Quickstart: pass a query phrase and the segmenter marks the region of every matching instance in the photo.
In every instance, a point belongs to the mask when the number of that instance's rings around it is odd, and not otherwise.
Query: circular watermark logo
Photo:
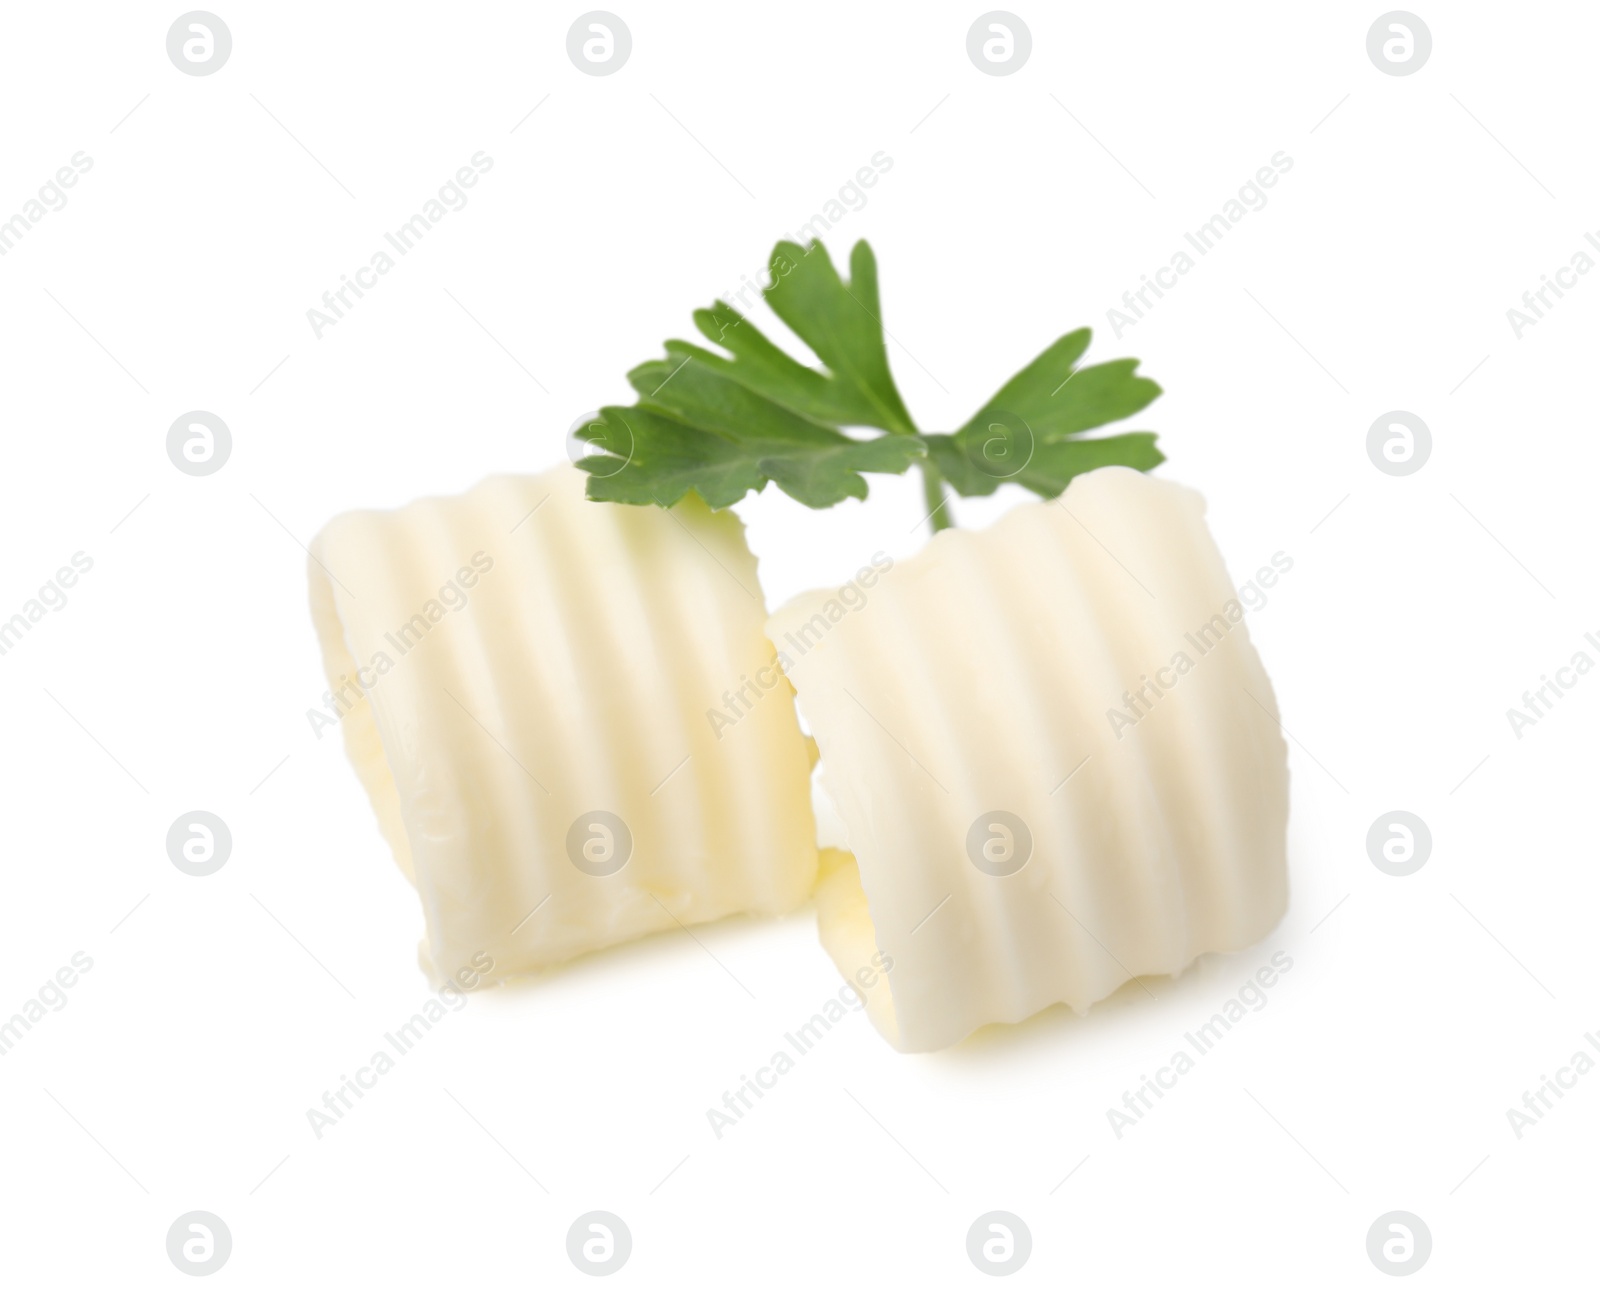
[[[1416,414],[1396,409],[1378,417],[1370,427],[1366,440],[1367,454],[1374,465],[1385,474],[1398,477],[1413,474],[1425,465],[1431,454],[1431,434],[1426,424]]]
[[[1392,876],[1406,876],[1419,871],[1430,858],[1432,845],[1431,833],[1425,822],[1415,814],[1405,811],[1391,811],[1379,817],[1371,826],[1367,835],[1367,850],[1372,863],[1379,871]]]
[[[621,18],[607,11],[590,11],[577,18],[567,32],[566,46],[569,57],[578,70],[590,76],[605,76],[619,71],[631,55],[631,33]]]
[[[1032,832],[1020,817],[1008,811],[989,811],[977,817],[969,828],[966,840],[966,848],[970,860],[979,871],[991,876],[1006,877],[1018,872],[1030,858],[1033,847]]]
[[[608,478],[618,473],[630,463],[634,451],[635,441],[631,428],[619,413],[609,417],[598,411],[578,417],[569,428],[566,441],[567,455],[575,465],[586,460],[594,462],[588,472],[596,477]]]
[[[973,1222],[967,1234],[966,1245],[969,1258],[980,1271],[993,1276],[1009,1275],[1021,1269],[1030,1256],[1032,1243],[1030,1230],[1021,1218],[1007,1211],[997,1210],[982,1215]]]
[[[167,32],[166,47],[170,59],[179,70],[192,76],[205,76],[220,70],[231,54],[232,39],[230,30],[222,19],[207,11],[190,11],[176,19]]]
[[[621,1269],[631,1255],[632,1243],[630,1230],[620,1217],[607,1211],[597,1210],[585,1214],[576,1219],[567,1233],[566,1245],[569,1258],[580,1271],[593,1276],[609,1275]]]
[[[221,817],[206,811],[191,811],[181,816],[172,823],[167,834],[166,845],[170,860],[179,871],[192,876],[208,876],[221,869],[231,855],[231,832]]]
[[[1031,33],[1025,22],[1015,14],[1005,11],[989,11],[975,20],[967,33],[966,46],[969,57],[978,70],[992,76],[1009,75],[1021,69],[1031,55]]]
[[[220,1270],[230,1257],[232,1244],[229,1228],[219,1217],[202,1209],[182,1214],[175,1220],[167,1232],[166,1247],[170,1260],[182,1273],[193,1276],[205,1276]]]
[[[1004,480],[1013,478],[1029,465],[1035,449],[1035,438],[1031,429],[1021,417],[1007,411],[996,411],[988,414],[982,423],[964,434],[966,456],[974,468],[995,479]]]
[[[567,852],[573,865],[582,872],[595,877],[609,876],[621,870],[630,858],[633,846],[632,833],[620,816],[606,810],[592,810],[579,815],[568,830],[566,841]]]
[[[1366,44],[1369,57],[1378,70],[1392,76],[1405,76],[1420,70],[1430,57],[1432,43],[1431,32],[1422,19],[1406,11],[1390,11],[1376,19],[1367,33]]]
[[[231,454],[231,434],[226,424],[213,413],[197,410],[183,414],[172,423],[166,438],[166,450],[170,460],[183,473],[197,477],[213,474],[225,465]]]
[[[1369,1258],[1380,1271],[1391,1276],[1408,1275],[1421,1269],[1431,1254],[1432,1243],[1430,1230],[1420,1217],[1402,1209],[1383,1214],[1377,1218],[1368,1231],[1366,1245]]]

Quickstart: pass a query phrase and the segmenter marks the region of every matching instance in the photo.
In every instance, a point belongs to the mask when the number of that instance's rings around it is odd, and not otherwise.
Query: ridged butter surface
[[[423,966],[440,981],[492,958],[491,979],[539,969],[607,945],[737,912],[779,913],[806,900],[817,873],[807,747],[785,691],[767,695],[720,737],[706,713],[773,659],[754,561],[732,513],[713,514],[692,498],[671,511],[586,501],[582,473],[566,466],[537,477],[492,477],[462,496],[418,501],[394,512],[353,512],[331,522],[311,546],[312,610],[347,747],[398,862],[421,895],[426,925]],[[579,817],[595,810],[617,815],[632,838],[625,864],[609,876],[583,870],[572,860],[568,836]],[[578,854],[594,868],[624,845],[615,828],[579,827]]]
[[[882,576],[859,607],[841,613],[828,592],[808,593],[781,609],[767,624],[821,751],[823,782],[847,828],[860,879],[847,866],[830,872],[817,899],[823,943],[846,976],[877,946],[892,957],[892,1006],[871,1009],[881,1031],[905,1051],[937,1050],[992,1022],[1017,1022],[1059,1001],[1081,1011],[1138,975],[1178,973],[1203,952],[1241,949],[1266,935],[1286,909],[1287,764],[1275,700],[1196,492],[1120,467],[1079,476],[1058,501],[1021,505],[985,531],[948,530]],[[979,866],[1005,867],[1025,852],[1021,868],[1001,876]]]

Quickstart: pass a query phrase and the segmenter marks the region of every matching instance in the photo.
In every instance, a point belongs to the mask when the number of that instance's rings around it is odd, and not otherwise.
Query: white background
[[[1024,6],[1034,53],[1014,76],[980,75],[964,49],[980,4],[618,4],[634,50],[615,76],[580,75],[564,46],[581,6],[217,4],[235,45],[216,75],[180,75],[164,48],[178,5],[11,6],[0,46],[1,220],[82,149],[94,167],[0,262],[5,468],[0,475],[0,616],[10,616],[79,549],[95,568],[0,664],[0,773],[7,808],[0,1015],[10,1015],[80,949],[95,966],[0,1063],[0,1274],[12,1284],[174,1284],[165,1231],[191,1208],[221,1215],[235,1243],[219,1284],[577,1284],[564,1234],[590,1208],[621,1214],[635,1238],[623,1279],[644,1283],[982,1283],[963,1246],[977,1214],[1005,1208],[1028,1222],[1035,1247],[1018,1283],[1376,1284],[1365,1232],[1388,1209],[1421,1215],[1435,1240],[1425,1281],[1484,1285],[1592,1275],[1598,1071],[1517,1140],[1505,1113],[1597,1031],[1594,674],[1519,741],[1504,714],[1600,628],[1593,583],[1597,274],[1517,340],[1505,312],[1600,230],[1592,6],[1425,7],[1434,53],[1415,76],[1381,75],[1365,52],[1379,4]],[[754,998],[681,932],[596,956],[527,986],[476,996],[319,1141],[305,1114],[423,1001],[417,901],[391,862],[337,738],[315,739],[304,716],[323,692],[300,545],[333,515],[559,462],[573,417],[630,396],[622,377],[811,216],[880,149],[894,167],[826,239],[837,258],[864,235],[877,249],[894,372],[924,429],[952,429],[1047,341],[1078,324],[1096,327],[1091,359],[1135,354],[1168,392],[1134,423],[1161,432],[1168,476],[1204,491],[1215,536],[1240,581],[1280,549],[1296,563],[1251,625],[1292,735],[1291,910],[1268,942],[1072,1016],[1059,1009],[935,1056],[898,1056],[856,1015],[719,1142],[705,1113],[839,985],[807,909],[777,925],[732,921],[696,933]],[[873,480],[870,502],[813,514],[772,491],[742,504],[770,604],[922,542],[915,478]],[[1120,1141],[1105,1114],[1278,949],[1295,961],[1269,1000]],[[495,163],[459,209],[320,340],[305,314],[480,149]],[[1294,169],[1145,319],[1115,338],[1105,314],[1281,149]],[[214,877],[180,875],[164,851],[168,824],[197,808],[228,821],[234,855]],[[1419,474],[1388,478],[1365,455],[1368,425],[1396,407],[1428,422],[1435,450]],[[235,448],[219,474],[191,479],[166,459],[167,426],[193,408],[224,418]],[[1435,850],[1416,876],[1385,876],[1366,857],[1367,827],[1392,808],[1425,818]],[[974,524],[1021,496],[955,509]]]

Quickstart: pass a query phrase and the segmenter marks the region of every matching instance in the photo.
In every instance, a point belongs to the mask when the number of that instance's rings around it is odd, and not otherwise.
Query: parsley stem
[[[945,492],[942,476],[937,467],[931,460],[924,460],[920,465],[925,503],[928,508],[928,520],[931,532],[935,533],[953,527],[954,523],[949,513],[948,498]]]

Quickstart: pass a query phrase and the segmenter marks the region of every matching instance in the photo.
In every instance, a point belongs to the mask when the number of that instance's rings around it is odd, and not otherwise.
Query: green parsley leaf
[[[921,435],[907,410],[888,366],[874,254],[864,240],[851,251],[849,280],[841,278],[820,242],[779,242],[772,252],[765,302],[821,363],[812,367],[789,356],[735,309],[721,301],[694,313],[696,328],[720,351],[682,340],[667,340],[664,357],[641,364],[627,375],[638,396],[635,407],[606,407],[576,434],[595,450],[577,463],[590,474],[586,492],[592,500],[670,506],[692,490],[719,509],[772,482],[805,505],[820,508],[868,495],[864,472],[900,473],[920,461],[935,529],[949,524],[938,503],[945,480],[961,495],[987,495],[1009,480],[1052,498],[1077,474],[1113,463],[1148,470],[1164,459],[1149,431],[1085,439],[1077,436],[1137,413],[1161,393],[1156,383],[1135,374],[1137,359],[1077,367],[1091,340],[1088,328],[1066,334],[1015,375],[953,435]]]
[[[1026,436],[1004,433],[1006,427],[997,424],[996,430],[974,428],[946,436],[926,436],[930,459],[959,496],[991,495],[1003,482],[1015,482],[1049,499],[1059,495],[1074,476],[1110,465],[1124,465],[1144,472],[1166,460],[1155,444],[1157,436],[1151,432],[1137,432],[1091,439],[1075,439],[1051,443],[1029,442]]]
[[[1009,381],[955,435],[924,435],[932,460],[959,495],[989,495],[1003,482],[1016,482],[1046,497],[1058,496],[1073,476],[1114,463],[1146,471],[1165,460],[1150,432],[1137,432],[1092,439],[1072,437],[1136,414],[1160,395],[1157,383],[1135,374],[1139,360],[1123,359],[1084,368],[1075,366],[1090,344],[1091,331],[1085,328],[1063,335]]]
[[[607,407],[576,436],[603,449],[606,454],[586,456],[577,463],[590,473],[586,493],[591,500],[671,506],[692,489],[713,508],[725,508],[771,481],[795,499],[812,508],[827,508],[848,497],[865,498],[868,487],[860,472],[903,473],[913,461],[926,455],[924,445],[915,437],[889,436],[859,441],[799,416],[730,382],[717,389],[717,398],[700,406],[692,423],[643,402],[632,408]],[[697,380],[686,367],[679,379]]]
[[[825,363],[823,371],[806,366],[784,353],[738,312],[722,302],[694,314],[700,333],[727,350],[731,358],[679,339],[666,342],[667,358],[643,363],[627,376],[640,398],[634,409],[608,407],[577,436],[603,450],[578,462],[591,474],[587,490],[591,499],[672,505],[692,488],[712,507],[725,507],[771,480],[795,499],[817,509],[868,493],[862,471],[901,473],[926,454],[889,372],[880,319],[875,260],[865,241],[852,254],[850,282],[841,280],[822,245],[782,242],[772,251],[767,304]],[[843,425],[889,429],[893,434],[863,441],[842,433]]]
[[[1154,381],[1135,375],[1138,359],[1121,359],[1081,369],[1075,366],[1090,344],[1091,330],[1082,328],[1062,336],[1013,377],[969,421],[964,429],[982,424],[994,411],[1005,411],[1024,419],[1041,441],[1053,441],[1129,417],[1150,404],[1162,391]]]

